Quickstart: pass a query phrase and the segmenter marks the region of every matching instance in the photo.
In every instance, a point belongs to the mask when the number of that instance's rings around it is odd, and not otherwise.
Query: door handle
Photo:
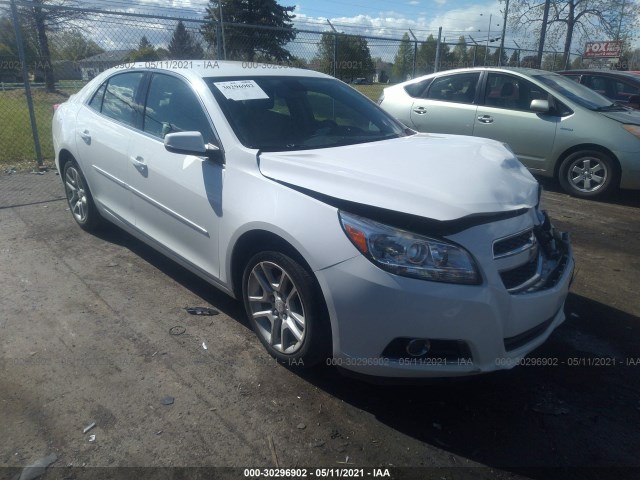
[[[489,115],[485,115],[481,116],[478,116],[477,118],[479,122],[487,124],[493,123],[494,119]]]
[[[427,113],[427,109],[425,107],[421,106],[414,108],[413,111],[418,114],[422,115]]]
[[[79,133],[80,136],[87,145],[90,145],[91,143],[91,136],[89,131],[85,129]]]
[[[147,168],[147,164],[145,162],[143,157],[139,156],[133,157],[134,156],[130,157],[131,163],[138,169],[143,170]]]

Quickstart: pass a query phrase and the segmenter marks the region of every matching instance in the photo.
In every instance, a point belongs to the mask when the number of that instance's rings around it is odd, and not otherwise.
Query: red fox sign
[[[585,52],[583,56],[585,58],[615,58],[620,56],[622,47],[622,42],[618,41],[602,41],[600,42],[587,42],[585,46]]]

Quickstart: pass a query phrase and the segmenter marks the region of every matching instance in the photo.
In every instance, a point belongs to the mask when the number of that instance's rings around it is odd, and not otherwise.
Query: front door
[[[154,73],[151,78],[144,111],[143,131],[134,133],[129,149],[130,182],[136,218],[135,223],[138,229],[187,261],[210,275],[219,276],[218,228],[222,215],[222,193],[224,170],[221,165],[203,157],[171,153],[164,148],[163,138],[168,133],[184,131],[200,131],[207,143],[216,143],[210,122],[198,98],[188,83],[177,76]]]
[[[529,81],[513,75],[500,73],[489,73],[482,101],[477,110],[473,131],[474,136],[489,138],[508,143],[521,162],[527,167],[533,170],[544,170],[552,151],[556,133],[556,127],[561,118],[551,113],[538,113],[530,110],[531,100],[538,99],[550,99],[548,92]]]

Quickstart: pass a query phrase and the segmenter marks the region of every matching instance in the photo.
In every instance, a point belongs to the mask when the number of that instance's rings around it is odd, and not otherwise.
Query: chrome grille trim
[[[508,236],[497,239],[493,242],[492,248],[494,259],[500,259],[514,256],[526,251],[537,247],[537,240],[533,230],[530,228]],[[507,250],[503,251],[506,245]],[[509,243],[513,243],[513,245],[509,245]]]

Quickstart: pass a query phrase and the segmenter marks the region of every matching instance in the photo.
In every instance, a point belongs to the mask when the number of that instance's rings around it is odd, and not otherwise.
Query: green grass
[[[371,85],[350,85],[361,93],[365,95],[376,103],[383,91],[383,89],[392,85],[388,84],[375,83]]]
[[[28,109],[24,90],[13,90],[11,91],[0,91],[0,167],[24,167],[29,168],[36,165],[36,156]],[[32,93],[37,126],[39,135],[43,159],[51,161],[54,155],[51,133],[51,122],[53,114],[53,105],[65,101],[67,97],[57,93],[49,94],[40,89],[34,89]]]
[[[36,155],[25,94],[22,89],[9,91],[0,91],[0,166],[4,168],[31,169],[36,165]],[[52,105],[66,101],[66,96],[56,93],[50,94],[41,89],[33,89],[32,93],[33,97],[37,124],[43,159],[49,163],[53,160],[54,156],[51,134],[51,122],[53,114]],[[371,85],[353,85],[353,87],[374,101],[378,100],[386,84],[375,84]],[[75,93],[75,91],[64,91],[68,94]]]

